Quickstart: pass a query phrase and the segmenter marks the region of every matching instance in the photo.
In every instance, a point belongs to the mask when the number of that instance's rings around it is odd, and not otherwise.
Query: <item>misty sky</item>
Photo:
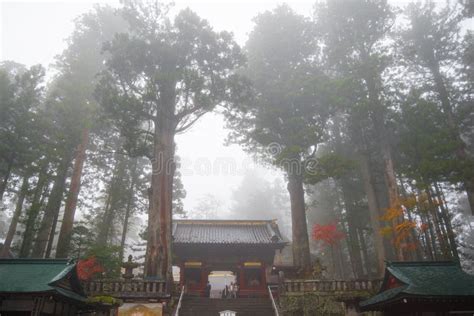
[[[187,194],[185,201],[185,209],[190,211],[201,197],[207,194],[215,195],[222,203],[223,208],[228,208],[232,192],[239,184],[245,169],[257,167],[258,173],[267,178],[281,177],[281,172],[256,166],[249,157],[237,145],[227,146],[223,144],[227,134],[222,117],[216,114],[207,114],[188,132],[177,137],[178,154],[182,161],[182,178]],[[66,47],[66,39],[72,31],[74,26],[73,21],[75,17],[91,9],[95,1],[0,1],[0,60],[12,60],[29,66],[39,63],[46,67],[54,61],[54,57]],[[271,9],[284,1],[270,0],[216,1],[187,0],[189,1],[175,1],[177,10],[188,6],[203,18],[207,19],[216,30],[227,30],[233,32],[238,43],[244,44],[253,25],[252,20],[259,12]],[[299,13],[309,16],[315,1],[288,1],[291,7]],[[236,169],[228,170],[218,168],[224,164]],[[118,1],[101,1],[116,6],[120,5]],[[391,1],[396,4],[403,4],[408,1]]]

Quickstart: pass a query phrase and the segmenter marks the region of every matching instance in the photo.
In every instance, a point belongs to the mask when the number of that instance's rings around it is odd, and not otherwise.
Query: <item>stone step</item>
[[[269,306],[263,307],[248,307],[228,306],[217,307],[215,306],[203,306],[195,307],[197,306],[193,306],[191,307],[187,307],[184,309],[189,310],[211,310],[220,311],[228,309],[231,310],[247,311],[268,310],[273,310],[272,307],[267,307]]]
[[[182,304],[182,308],[180,312],[180,316],[214,316],[219,315],[219,311],[230,310],[237,312],[237,316],[273,316],[274,312],[272,307],[271,302],[268,298],[248,298],[226,299],[216,299],[192,297],[184,297]]]
[[[249,302],[268,302],[269,299],[265,297],[255,298],[224,298],[226,299],[218,298],[212,298],[200,297],[190,296],[186,296],[182,299],[188,301],[209,301],[213,302],[228,301]]]
[[[243,309],[248,310],[263,309],[267,309],[272,307],[269,305],[249,305],[245,306],[239,305],[223,305],[225,304],[219,305],[206,305],[202,304],[196,305],[183,304],[183,306],[188,306],[193,308],[194,309],[218,309],[218,310],[223,308],[226,309]]]
[[[191,310],[215,310],[219,311],[228,309],[231,310],[239,310],[243,311],[246,310],[250,311],[259,310],[272,310],[272,306],[219,306],[195,306],[183,305],[183,309],[185,308]]]
[[[219,312],[207,312],[199,311],[197,312],[188,311],[184,312],[180,312],[179,316],[219,316]],[[271,312],[264,312],[258,311],[256,312],[238,312],[237,311],[236,316],[273,316],[275,315],[273,311]]]
[[[258,303],[252,304],[246,304],[244,305],[236,303],[221,303],[215,304],[211,303],[205,304],[207,303],[200,303],[190,304],[186,302],[184,302],[182,303],[191,306],[220,306],[234,306],[241,307],[239,306],[256,307],[267,307],[272,305],[262,303],[256,304]]]
[[[217,312],[204,312],[200,311],[198,312],[184,312],[182,313],[180,312],[179,316],[217,316],[221,315]],[[275,316],[274,312],[263,312],[257,311],[259,312],[238,312],[237,311],[236,316]]]

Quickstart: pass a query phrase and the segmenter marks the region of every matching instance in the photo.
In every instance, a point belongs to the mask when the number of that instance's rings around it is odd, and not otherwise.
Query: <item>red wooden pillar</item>
[[[201,267],[201,281],[200,292],[199,296],[205,297],[205,291],[209,277],[208,269],[204,265],[202,266]]]
[[[261,272],[262,274],[262,278],[261,283],[263,286],[264,291],[266,292],[267,285],[266,274],[266,266],[264,262],[262,262]]]
[[[265,268],[265,263],[261,262],[259,267],[254,266],[250,266],[246,267],[245,262],[240,266],[240,271],[239,280],[240,284],[239,291],[242,296],[267,296],[267,284]],[[251,269],[255,271],[256,269],[259,273],[259,279],[258,277],[259,284],[256,286],[251,286],[246,282],[247,278],[247,272]]]
[[[238,277],[239,275],[238,285],[239,292],[238,294],[240,298],[240,293],[243,293],[242,290],[245,290],[245,280],[244,267],[242,262],[238,267]]]
[[[186,285],[187,289],[187,293],[188,293],[200,296],[204,296],[205,290],[207,283],[208,278],[207,278],[205,265],[201,262],[191,262],[184,262],[181,266],[180,277],[182,278],[182,282],[179,282],[183,285]],[[199,274],[199,282],[191,284],[190,283],[191,280],[186,280],[186,271],[190,271],[189,270],[193,271]]]

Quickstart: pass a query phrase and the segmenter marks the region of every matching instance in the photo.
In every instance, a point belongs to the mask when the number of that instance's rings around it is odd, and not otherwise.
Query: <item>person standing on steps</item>
[[[237,282],[235,283],[234,284],[234,297],[237,298],[238,296],[239,286]]]
[[[222,298],[229,298],[229,288],[227,284],[226,284],[224,289],[223,290],[222,294]]]
[[[208,281],[205,288],[205,297],[210,298],[211,289],[211,285],[209,281]]]
[[[236,290],[234,282],[231,282],[229,290],[230,290],[230,296],[232,299],[236,298]]]

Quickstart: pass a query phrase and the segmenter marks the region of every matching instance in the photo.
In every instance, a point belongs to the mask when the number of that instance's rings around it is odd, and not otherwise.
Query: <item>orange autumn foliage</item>
[[[409,231],[414,228],[416,228],[416,223],[412,221],[411,221],[406,220],[401,223],[397,225],[396,225],[395,229],[398,234],[403,233]]]
[[[409,238],[409,237],[413,229],[416,228],[416,223],[411,221],[405,220],[403,222],[395,226],[395,228],[396,234],[394,239],[393,242],[396,248],[405,248],[409,250],[407,246],[408,244],[404,242]]]
[[[414,229],[417,229],[417,222],[408,220],[405,217],[405,211],[415,208],[417,205],[417,199],[415,195],[411,195],[406,198],[400,199],[393,206],[386,209],[384,214],[379,219],[390,224],[380,229],[380,234],[385,237],[391,236],[391,240],[395,248],[411,251],[416,249],[417,245],[409,241]]]
[[[388,236],[392,234],[393,232],[393,231],[392,227],[388,226],[386,226],[380,229],[380,234],[383,236]]]
[[[387,208],[385,214],[381,216],[381,220],[384,221],[390,221],[395,219],[401,216],[403,216],[403,208],[399,205],[398,205],[394,207]]]

